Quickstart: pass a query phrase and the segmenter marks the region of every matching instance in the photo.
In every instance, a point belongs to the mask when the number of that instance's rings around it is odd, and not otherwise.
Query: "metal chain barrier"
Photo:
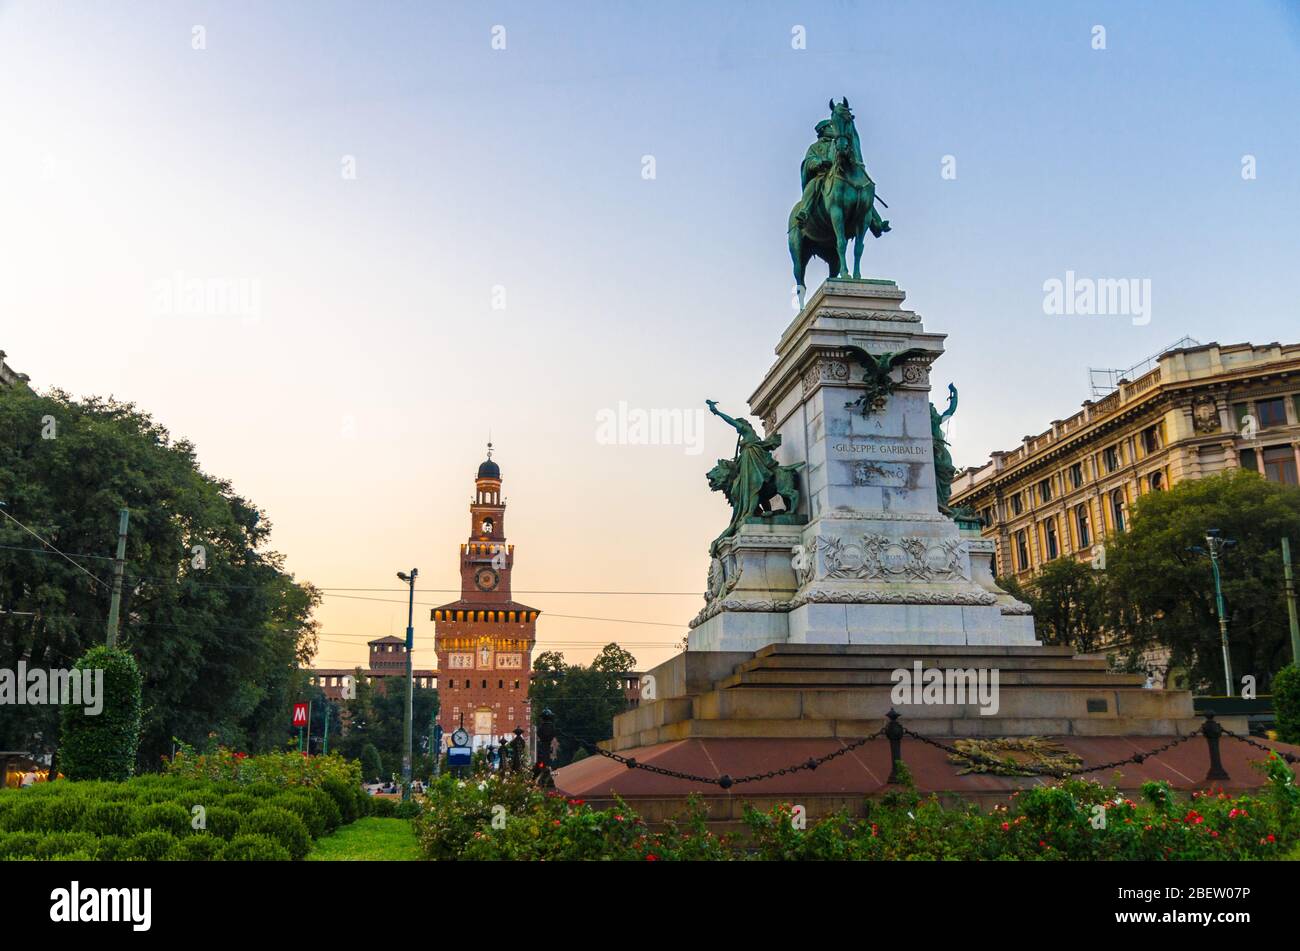
[[[821,757],[812,757],[801,763],[763,773],[734,777],[725,774],[718,777],[705,777],[638,762],[635,758],[622,756],[602,748],[593,743],[571,735],[556,728],[556,735],[574,742],[592,754],[597,754],[622,764],[630,769],[639,769],[667,777],[715,785],[725,790],[735,785],[759,781],[798,772],[802,770],[814,770],[825,763],[859,748],[885,734],[885,727]]]
[[[590,753],[606,757],[627,767],[681,780],[716,785],[725,790],[735,785],[760,781],[807,770],[811,771],[882,736],[889,736],[894,752],[892,759],[901,759],[897,742],[905,735],[957,757],[1006,770],[1007,762],[974,750],[964,751],[904,727],[898,723],[899,715],[892,709],[888,715],[889,723],[875,732],[820,757],[811,757],[803,762],[767,772],[738,777],[729,776],[707,777],[638,762],[635,758],[622,756],[555,728],[555,735],[572,741]],[[1264,752],[1278,756],[1290,764],[1300,761],[1300,756],[1289,752],[1279,752],[1251,739],[1221,727],[1214,719],[1214,713],[1207,713],[1207,723],[1201,730],[1175,739],[1155,749],[1139,752],[1120,760],[1074,769],[1059,769],[1016,764],[1017,770],[1023,774],[1064,779],[1143,762],[1200,736],[1210,741],[1212,766],[1209,778],[1227,778],[1218,761],[1217,731]],[[896,781],[892,773],[889,783]]]
[[[1279,752],[1247,736],[1243,736],[1223,727],[1222,733],[1258,750],[1277,756],[1289,764],[1300,762],[1300,756],[1289,752]]]
[[[1200,735],[1195,733],[1174,740],[1153,750],[1140,752],[1121,760],[1070,770],[1053,769],[1048,767],[1040,768],[1016,765],[1021,772],[1036,776],[1050,776],[1063,779],[1092,772],[1111,769],[1130,764],[1140,764],[1148,758],[1165,752]],[[950,754],[987,765],[1000,767],[1004,769],[1009,766],[1005,761],[990,757],[976,751],[963,751],[903,727],[903,733],[919,741],[938,748]]]

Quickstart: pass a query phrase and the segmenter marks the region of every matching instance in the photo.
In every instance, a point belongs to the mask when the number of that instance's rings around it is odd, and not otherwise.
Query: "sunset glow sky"
[[[35,386],[129,399],[197,447],[202,466],[266,509],[290,571],[324,589],[320,666],[363,664],[367,639],[404,630],[406,601],[395,571],[420,568],[416,665],[434,663],[428,605],[454,599],[474,474],[490,432],[503,473],[518,599],[542,609],[538,645],[584,661],[609,640],[629,648],[644,669],[668,657],[702,602],[708,546],[730,514],[703,474],[733,447],[734,432],[709,420],[695,445],[610,445],[597,431],[602,410],[702,410],[707,397],[739,415],[792,315],[785,221],[799,193],[799,163],[831,96],[847,96],[895,231],[866,248],[865,274],[896,279],[930,330],[949,334],[934,384],[962,392],[949,433],[957,465],[977,464],[1076,411],[1088,394],[1087,367],[1127,367],[1187,334],[1205,343],[1300,339],[1295,271],[1300,187],[1300,19],[1293,4],[967,3],[428,3],[180,2],[0,4],[0,347]],[[1043,314],[1043,283],[1066,274],[1151,279],[1152,322]],[[159,301],[159,289],[193,280],[245,289],[257,313],[193,313]],[[1093,26],[1106,26],[1106,50],[1092,49]],[[807,49],[791,49],[793,27],[806,28]],[[505,26],[506,49],[492,49],[493,26]],[[1255,156],[1257,178],[1242,179],[1244,155]],[[944,155],[955,158],[956,179],[940,176]]]

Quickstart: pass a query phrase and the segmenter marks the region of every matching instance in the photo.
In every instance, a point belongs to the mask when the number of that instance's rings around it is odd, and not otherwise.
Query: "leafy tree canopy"
[[[94,397],[79,401],[56,389],[44,396],[16,387],[0,390],[0,496],[7,512],[74,558],[75,565],[54,554],[12,521],[0,516],[0,612],[0,666],[70,667],[90,646],[104,643],[120,508],[130,509],[119,643],[134,656],[144,679],[140,763],[150,768],[171,749],[172,736],[201,746],[211,739],[248,751],[267,749],[284,742],[286,711],[316,645],[316,627],[311,618],[319,593],[284,571],[282,556],[266,549],[271,527],[263,512],[224,481],[201,472],[192,444],[173,440],[166,429],[131,404]],[[0,721],[0,747],[52,750],[58,744],[57,708],[26,707]]]

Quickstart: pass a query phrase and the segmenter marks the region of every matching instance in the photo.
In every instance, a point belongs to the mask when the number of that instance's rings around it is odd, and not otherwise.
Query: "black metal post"
[[[543,709],[537,728],[538,746],[532,779],[544,788],[553,788],[554,784],[550,768],[551,746],[556,734],[555,719],[554,713],[548,709]]]
[[[901,781],[897,774],[897,764],[902,761],[901,742],[904,735],[904,729],[899,722],[900,715],[892,707],[886,715],[889,721],[885,727],[885,735],[890,745],[891,768],[887,784],[897,784]]]
[[[1205,721],[1201,730],[1207,741],[1210,765],[1206,780],[1216,779],[1222,780],[1231,778],[1222,765],[1220,753],[1220,738],[1223,733],[1223,727],[1216,721],[1214,711],[1208,709],[1205,714]]]

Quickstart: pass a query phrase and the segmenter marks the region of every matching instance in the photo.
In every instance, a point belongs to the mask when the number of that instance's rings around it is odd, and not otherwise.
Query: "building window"
[[[1163,446],[1162,429],[1162,424],[1156,424],[1142,431],[1141,435],[1144,452],[1148,455],[1158,451]]]
[[[514,684],[514,689],[516,690],[520,689],[520,681],[515,679]]]
[[[470,689],[471,687],[471,681],[467,678],[464,683],[465,689]]]
[[[1050,479],[1043,479],[1038,485],[1038,490],[1039,498],[1041,503],[1046,503],[1050,501],[1052,497],[1052,489]]]
[[[1082,504],[1075,508],[1077,533],[1078,536],[1079,548],[1085,548],[1091,544],[1090,523],[1087,505]]]
[[[1103,460],[1107,472],[1114,472],[1120,467],[1120,457],[1118,444],[1106,448],[1103,452]]]
[[[1055,560],[1059,555],[1059,548],[1055,523],[1055,518],[1051,518],[1045,524],[1046,554],[1048,560]]]
[[[1020,530],[1015,534],[1017,561],[1017,570],[1022,571],[1028,570],[1030,566],[1029,559],[1029,553],[1026,534],[1026,530]]]
[[[1125,531],[1125,515],[1124,513],[1125,501],[1123,493],[1121,489],[1114,489],[1110,495],[1113,522],[1116,533]]]
[[[1018,492],[1010,497],[1010,501],[1012,513],[1017,516],[1023,513],[1023,497],[1021,493]]]
[[[1250,412],[1248,403],[1237,403],[1232,405],[1232,416],[1236,423],[1239,430],[1244,427],[1244,421]]]
[[[1285,402],[1283,398],[1277,398],[1256,402],[1256,420],[1259,428],[1267,428],[1287,425]]]
[[[1069,469],[1069,476],[1071,484],[1074,489],[1078,489],[1082,487],[1084,480],[1082,463],[1080,462],[1072,465]]]
[[[1291,485],[1298,485],[1295,454],[1289,446],[1276,446],[1263,449],[1262,456],[1264,477],[1270,481]]]
[[[1150,475],[1148,480],[1151,491],[1161,491],[1163,488],[1163,473],[1158,470]]]

